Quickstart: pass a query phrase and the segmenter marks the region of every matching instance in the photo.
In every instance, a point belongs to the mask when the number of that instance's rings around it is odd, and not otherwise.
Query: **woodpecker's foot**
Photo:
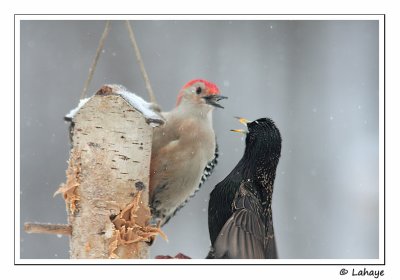
[[[149,220],[149,225],[155,227],[161,227],[161,219],[159,218],[151,217],[150,222]]]
[[[174,257],[173,257],[169,255],[158,255],[154,258],[157,259],[191,259],[191,258],[181,253],[179,253]]]
[[[150,237],[150,240],[146,242],[148,246],[152,246],[153,242],[154,244],[155,237]]]
[[[160,228],[161,220],[157,218],[152,217],[149,223],[150,226]],[[150,236],[150,240],[146,242],[148,246],[151,246],[154,242],[156,238],[156,236],[152,236],[151,238]]]

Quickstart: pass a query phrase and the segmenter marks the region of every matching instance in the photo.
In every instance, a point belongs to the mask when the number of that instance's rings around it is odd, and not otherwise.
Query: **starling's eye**
[[[202,90],[202,88],[201,87],[197,87],[196,89],[196,93],[199,94],[201,94]]]

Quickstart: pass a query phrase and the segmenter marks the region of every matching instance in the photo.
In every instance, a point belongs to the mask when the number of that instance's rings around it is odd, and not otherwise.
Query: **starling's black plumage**
[[[248,130],[246,138],[246,145],[244,154],[242,158],[228,176],[215,187],[210,196],[208,215],[209,232],[212,246],[207,258],[277,258],[277,254],[273,228],[271,202],[274,181],[281,151],[281,138],[279,130],[271,119],[262,118],[255,121],[247,123]]]

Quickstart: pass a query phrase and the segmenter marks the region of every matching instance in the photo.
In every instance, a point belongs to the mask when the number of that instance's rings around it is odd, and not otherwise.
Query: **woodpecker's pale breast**
[[[192,109],[189,113],[178,106],[172,112],[162,114],[166,120],[166,124],[162,127],[158,127],[154,129],[152,156],[151,163],[150,186],[150,200],[154,218],[161,220],[161,224],[164,224],[198,189],[203,176],[203,173],[208,163],[214,159],[216,150],[215,135],[212,127],[211,118],[212,111],[208,107],[206,112],[201,112],[196,106],[194,114]]]

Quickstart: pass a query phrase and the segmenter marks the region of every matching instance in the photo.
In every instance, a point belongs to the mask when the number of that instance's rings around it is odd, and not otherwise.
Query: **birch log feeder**
[[[158,227],[150,225],[151,214],[148,205],[148,191],[153,127],[164,123],[162,117],[151,110],[151,104],[131,93],[121,86],[115,85],[105,85],[92,97],[82,101],[77,109],[70,113],[72,118],[71,129],[72,143],[66,181],[56,193],[63,194],[66,204],[69,225],[65,225],[65,232],[70,233],[70,258],[148,258],[148,243],[158,235],[165,237]]]

